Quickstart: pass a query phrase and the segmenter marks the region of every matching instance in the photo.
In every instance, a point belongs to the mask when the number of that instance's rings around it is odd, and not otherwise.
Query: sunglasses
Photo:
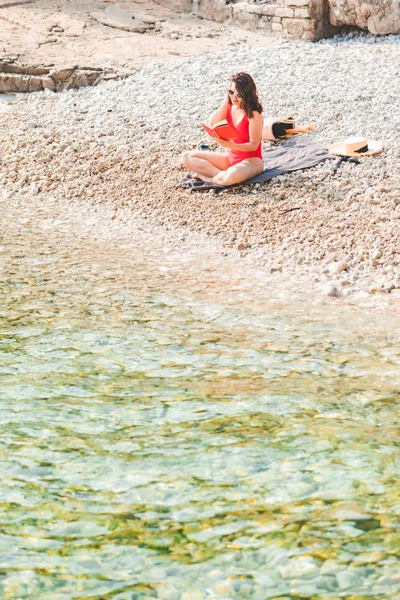
[[[236,96],[237,99],[241,99],[241,96],[236,92],[230,89],[229,88],[228,93],[231,96]]]

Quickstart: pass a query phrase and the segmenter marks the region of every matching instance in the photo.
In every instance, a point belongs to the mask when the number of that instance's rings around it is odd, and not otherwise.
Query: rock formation
[[[13,92],[22,93],[42,91],[46,89],[53,91],[61,91],[65,89],[77,88],[89,85],[95,85],[101,81],[121,78],[124,74],[118,73],[111,69],[72,66],[70,67],[57,67],[53,65],[27,65],[21,64],[13,60],[4,60],[0,62],[0,93],[11,93]]]
[[[376,35],[394,33],[400,33],[400,4],[399,0],[328,0],[330,11],[330,21],[332,25],[340,27],[343,26],[352,26],[367,30]]]
[[[156,0],[162,5],[178,11],[189,12],[201,17],[219,22],[230,22],[246,29],[257,30],[296,39],[314,40],[329,36],[335,32],[335,28],[352,26],[367,30],[374,34],[381,34],[400,33],[400,5],[399,0],[241,0]]]

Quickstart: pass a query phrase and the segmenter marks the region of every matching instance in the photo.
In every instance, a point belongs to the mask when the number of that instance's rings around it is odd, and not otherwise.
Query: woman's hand
[[[230,103],[229,90],[229,88],[226,88],[225,92],[224,101],[224,105],[229,105]]]
[[[226,94],[225,95],[224,100],[220,107],[210,116],[209,121],[210,126],[213,126],[214,124],[227,118],[227,116],[229,105],[229,97],[228,90],[226,90]]]
[[[216,138],[217,143],[224,148],[229,150],[234,149],[235,143],[234,145],[231,141],[220,139],[222,138]]]

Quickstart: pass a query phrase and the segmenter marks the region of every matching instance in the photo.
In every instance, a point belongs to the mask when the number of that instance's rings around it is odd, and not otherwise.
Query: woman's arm
[[[219,145],[220,145],[227,149],[231,150],[244,151],[242,152],[255,151],[258,147],[262,138],[263,122],[263,118],[262,114],[258,112],[253,112],[253,118],[249,119],[249,142],[242,144],[236,144],[230,141],[220,140],[222,139],[216,139]]]
[[[227,113],[229,105],[229,98],[227,92],[223,103],[211,116],[209,120],[209,122],[210,126],[214,126],[217,122],[221,121],[227,118]]]

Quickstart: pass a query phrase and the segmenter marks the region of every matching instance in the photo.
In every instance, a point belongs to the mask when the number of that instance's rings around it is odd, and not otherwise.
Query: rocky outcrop
[[[99,23],[112,28],[135,33],[147,33],[160,30],[160,24],[155,22],[154,20],[148,20],[144,21],[133,16],[128,12],[121,9],[115,6],[109,6],[103,10],[92,13],[92,18]]]
[[[35,0],[17,0],[13,1],[8,0],[8,1],[0,3],[0,9],[3,8],[8,8],[27,4],[31,4],[37,1]]]
[[[400,5],[399,0],[328,0],[330,9],[330,21],[333,26],[355,26],[369,31],[373,34],[379,35],[381,34],[400,33]]]
[[[232,10],[233,4],[227,0],[193,0],[192,12],[197,16],[221,23],[228,21],[232,18]]]
[[[0,61],[0,93],[25,93],[41,91],[48,89],[55,92],[73,88],[77,88],[90,85],[96,85],[101,81],[122,78],[128,74],[118,73],[111,69],[106,69],[74,66],[70,67],[57,67],[53,65],[24,65],[12,60]]]
[[[322,25],[327,22],[323,17],[326,0],[261,0],[253,2],[233,0],[157,0],[162,5],[177,10],[183,10],[179,8],[184,4],[184,10],[200,17],[222,23],[230,23],[245,29],[253,30],[294,39],[314,40],[322,37],[324,32]]]
[[[178,11],[190,12],[197,16],[222,23],[228,22],[250,30],[256,30],[293,39],[316,40],[332,35],[341,27],[353,26],[368,30],[374,34],[400,33],[400,9],[399,0],[252,0],[248,1],[236,0],[157,0],[162,5]]]

